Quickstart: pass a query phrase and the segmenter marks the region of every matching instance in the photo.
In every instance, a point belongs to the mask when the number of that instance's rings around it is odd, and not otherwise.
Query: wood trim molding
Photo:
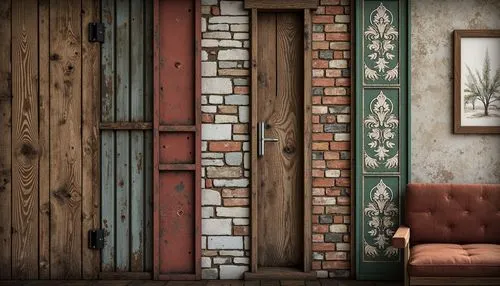
[[[289,9],[316,9],[319,4],[319,0],[245,0],[244,5],[244,9],[268,9],[272,10],[274,9],[278,10]]]

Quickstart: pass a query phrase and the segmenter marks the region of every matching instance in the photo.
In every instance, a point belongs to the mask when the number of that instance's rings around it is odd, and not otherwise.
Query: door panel
[[[301,267],[303,262],[304,228],[303,188],[304,184],[303,157],[303,106],[304,102],[303,51],[303,18],[301,13],[259,13],[258,30],[258,113],[257,117],[259,122],[265,121],[265,137],[278,139],[278,142],[271,142],[265,143],[264,155],[258,159],[259,180],[258,193],[258,265],[264,267]]]

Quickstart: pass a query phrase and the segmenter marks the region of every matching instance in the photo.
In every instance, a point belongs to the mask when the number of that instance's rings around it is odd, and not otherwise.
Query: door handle
[[[264,121],[260,121],[258,125],[258,156],[260,157],[264,156],[265,147],[265,142],[278,142],[278,139],[276,138],[266,138],[265,135],[265,123]]]

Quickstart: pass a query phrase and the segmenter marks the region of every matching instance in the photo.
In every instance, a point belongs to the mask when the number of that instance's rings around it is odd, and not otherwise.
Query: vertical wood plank
[[[12,163],[11,158],[12,146],[11,138],[12,128],[11,121],[12,101],[11,76],[11,1],[0,1],[0,15],[4,15],[0,19],[0,39],[4,39],[0,43],[0,127],[2,131],[2,136],[0,136],[0,234],[0,280],[7,279],[11,279],[11,194],[12,190],[11,185],[12,174],[11,171]]]
[[[145,138],[144,164],[145,168],[145,186],[144,190],[145,194],[145,244],[144,258],[145,257],[144,271],[152,271],[153,257],[153,200],[153,135],[152,131],[145,131]],[[145,87],[145,121],[149,122],[153,121],[153,1],[145,1],[146,8],[145,25]]]
[[[50,279],[50,160],[49,156],[50,148],[49,144],[50,136],[50,98],[49,41],[50,30],[49,23],[49,10],[50,0],[39,0],[39,28],[38,32],[39,42],[39,136],[40,156],[39,169],[40,167],[39,188],[39,275],[39,279]]]
[[[130,175],[129,171],[130,163],[130,131],[116,131],[116,217],[116,271],[129,271],[130,247],[129,243],[130,207]],[[129,63],[130,57],[130,0],[118,0],[116,3],[116,91],[115,95],[116,99],[116,121],[130,121],[130,67]]]
[[[12,6],[12,85],[13,89],[12,132],[12,237],[12,276],[18,279],[38,279],[38,162],[39,158],[38,133],[38,40],[38,4],[36,0],[27,0],[25,1],[13,1]]]
[[[159,189],[159,103],[160,94],[159,89],[160,85],[159,68],[159,61],[160,57],[159,50],[160,46],[159,31],[159,0],[154,0],[153,17],[153,26],[154,32],[153,39],[153,52],[154,56],[153,77],[154,94],[153,105],[153,146],[154,150],[153,159],[153,199],[154,197],[153,206],[153,278],[158,281],[159,278],[160,271],[159,254],[159,235],[160,237],[159,228]]]
[[[303,268],[304,272],[309,272],[311,269],[311,258],[312,254],[311,250],[312,220],[311,222],[312,194],[312,156],[311,152],[312,148],[311,144],[312,124],[312,99],[311,95],[312,89],[312,53],[311,48],[312,38],[312,32],[311,11],[308,9],[304,9],[304,111],[303,109],[304,117],[303,137],[304,139],[304,184],[303,188],[304,196],[304,263]]]
[[[115,154],[115,138],[114,131],[101,131],[101,139],[101,215],[101,224],[105,233],[105,244],[104,248],[101,252],[102,271],[109,272],[115,270],[115,201],[115,166],[114,162]],[[114,75],[115,69],[115,43],[114,45],[115,32],[114,28],[115,8],[114,0],[101,0],[101,10],[104,26],[105,24],[105,41],[102,45],[101,53],[102,63],[101,72],[103,76],[101,84],[102,91],[101,108],[101,122],[114,122],[115,118],[115,101],[114,97],[115,85]]]
[[[258,83],[257,79],[258,73],[258,67],[257,63],[258,53],[258,18],[257,9],[252,9],[251,14],[251,58],[252,62],[251,91],[251,98],[252,102],[251,109],[251,272],[257,272],[258,268],[258,240],[258,233],[257,229],[258,225],[257,221],[258,217],[257,211],[258,207],[257,185],[258,183],[257,144],[257,126],[258,122],[257,111],[258,113],[257,106],[258,102],[257,98],[258,94]]]
[[[98,111],[100,91],[100,66],[99,54],[100,46],[96,43],[90,43],[84,39],[88,39],[88,28],[89,23],[98,21],[100,12],[99,0],[83,0],[82,5],[83,17],[82,30],[83,34],[82,49],[82,157],[82,275],[84,279],[97,279],[99,271],[99,252],[95,250],[88,248],[87,244],[88,240],[88,230],[100,228],[99,217],[99,177],[98,173],[99,155],[98,128],[97,128],[99,112]]]
[[[131,169],[130,174],[131,174],[130,225],[131,254],[130,255],[130,271],[136,272],[143,271],[144,263],[144,189],[145,185],[144,170],[144,131],[131,131]],[[131,37],[130,41],[131,51],[130,61],[131,95],[131,121],[144,121],[144,110],[145,104],[144,87],[144,60],[145,58],[144,53],[145,41],[144,36],[145,2],[136,0],[131,2],[131,13],[130,17]]]
[[[51,57],[50,70],[50,86],[51,90],[50,109],[51,116],[50,125],[50,190],[51,194],[50,251],[50,269],[51,279],[77,279],[81,278],[81,156],[81,33],[81,0],[55,0],[50,2],[50,53]]]

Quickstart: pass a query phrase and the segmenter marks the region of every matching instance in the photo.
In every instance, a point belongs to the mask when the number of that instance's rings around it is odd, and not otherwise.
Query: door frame
[[[312,125],[312,97],[311,93],[312,85],[312,63],[311,40],[312,31],[311,14],[310,8],[315,7],[286,7],[282,4],[280,11],[288,11],[292,9],[303,11],[304,19],[304,110],[303,118],[304,122],[303,134],[304,146],[303,155],[304,153],[304,180],[303,193],[304,201],[303,205],[304,209],[304,228],[303,232],[304,238],[303,253],[304,251],[303,267],[296,272],[286,272],[292,275],[296,275],[302,272],[308,272],[307,276],[311,270],[311,237],[312,229],[311,212],[312,204],[311,200],[312,180],[312,151],[311,147]],[[279,1],[263,1],[262,7],[248,0],[245,3],[245,8],[251,8],[251,96],[252,100],[251,105],[251,273],[245,273],[245,279],[262,278],[261,275],[255,274],[259,271],[258,264],[258,168],[257,159],[258,143],[257,130],[258,120],[257,116],[258,96],[258,81],[257,77],[258,73],[257,59],[258,53],[258,12],[269,8],[271,11],[276,8],[269,2],[281,2]],[[276,273],[269,273],[270,276]]]

